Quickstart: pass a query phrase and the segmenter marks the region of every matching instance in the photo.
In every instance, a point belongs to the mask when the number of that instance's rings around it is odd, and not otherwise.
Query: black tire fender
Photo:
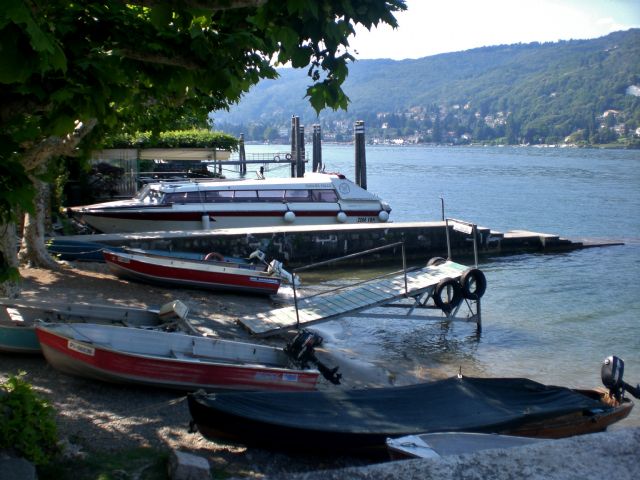
[[[484,274],[480,269],[472,268],[465,271],[461,276],[460,281],[463,297],[470,300],[479,300],[484,294],[486,290],[487,284],[486,278]]]
[[[433,266],[437,266],[442,264],[446,262],[446,259],[441,257],[433,257],[427,261],[427,267]]]
[[[462,290],[460,284],[457,280],[447,277],[439,281],[434,290],[433,295],[434,304],[444,312],[448,313],[456,307],[462,301]],[[451,289],[452,295],[450,299],[446,293],[450,287]]]

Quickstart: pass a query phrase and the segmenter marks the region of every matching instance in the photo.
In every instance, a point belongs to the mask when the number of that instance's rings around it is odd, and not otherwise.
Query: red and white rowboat
[[[226,389],[247,390],[300,391],[315,389],[319,374],[319,370],[297,368],[291,359],[280,348],[220,339],[187,335],[182,333],[92,324],[50,324],[42,323],[36,326],[36,332],[45,358],[54,368],[69,374],[116,383],[130,383],[186,390],[222,390]]]
[[[268,264],[262,262],[258,264],[227,259],[218,254],[210,254],[197,259],[148,252],[141,250],[126,248],[112,251],[103,250],[104,259],[112,272],[119,277],[139,281],[165,284],[173,287],[178,286],[219,290],[229,290],[268,295],[277,293],[283,278],[291,278],[290,274],[283,269],[281,263],[275,260]]]

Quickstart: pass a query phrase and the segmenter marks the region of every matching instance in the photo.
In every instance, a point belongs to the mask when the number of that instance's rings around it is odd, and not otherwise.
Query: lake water
[[[453,323],[448,328],[440,324],[394,319],[345,319],[316,326],[329,344],[353,356],[381,366],[395,374],[401,384],[407,377],[430,378],[455,375],[461,368],[463,374],[485,376],[523,376],[545,383],[577,387],[599,386],[601,361],[613,353],[626,360],[625,380],[635,385],[640,379],[640,151],[512,147],[471,147],[367,146],[368,189],[391,204],[393,221],[428,221],[440,219],[441,197],[445,200],[446,215],[502,231],[521,229],[556,234],[574,240],[625,242],[623,246],[593,248],[558,254],[532,254],[481,259],[480,266],[488,280],[487,292],[482,300],[483,330],[479,338],[475,334],[475,324]],[[354,146],[324,145],[323,158],[327,171],[339,171],[354,179]],[[288,146],[248,146],[247,152],[286,151]],[[622,425],[640,425],[640,406]],[[285,169],[267,173],[280,176],[289,174]]]

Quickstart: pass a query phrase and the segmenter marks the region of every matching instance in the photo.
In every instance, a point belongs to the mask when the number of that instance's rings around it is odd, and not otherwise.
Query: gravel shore
[[[372,461],[363,458],[307,455],[286,455],[229,443],[208,441],[199,434],[188,432],[190,418],[184,392],[103,383],[70,376],[57,372],[40,356],[0,354],[0,380],[20,371],[26,372],[26,379],[36,390],[50,401],[57,413],[57,420],[60,436],[82,452],[117,451],[143,446],[178,449],[206,457],[214,469],[222,469],[234,476],[249,476],[253,478],[290,472],[300,472],[366,464]],[[271,299],[184,289],[168,289],[123,281],[109,275],[102,264],[79,264],[77,269],[66,265],[60,273],[31,268],[20,270],[23,280],[21,297],[27,299],[66,301],[80,303],[103,303],[144,307],[157,306],[178,298],[190,307],[190,314],[211,318],[214,331],[223,336],[243,337],[244,333],[235,326],[235,320],[243,315],[270,308]],[[384,372],[363,372],[361,380],[369,385],[385,381]],[[358,381],[353,381],[342,388],[358,386]]]

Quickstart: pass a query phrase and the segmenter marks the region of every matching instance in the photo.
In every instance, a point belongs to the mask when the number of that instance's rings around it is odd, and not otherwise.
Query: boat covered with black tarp
[[[610,390],[574,390],[563,387],[546,385],[524,378],[476,378],[459,376],[438,381],[399,387],[305,392],[235,392],[210,394],[196,392],[189,395],[188,400],[193,425],[208,439],[224,438],[276,449],[350,451],[384,447],[386,438],[429,432],[480,432],[554,438],[605,430],[608,425],[624,418],[630,413],[633,403],[622,396],[616,398]]]

